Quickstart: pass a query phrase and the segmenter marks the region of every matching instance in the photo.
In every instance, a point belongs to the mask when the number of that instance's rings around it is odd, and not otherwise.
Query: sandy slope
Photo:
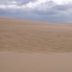
[[[69,24],[65,25],[52,25],[42,22],[25,21],[15,20],[8,19],[2,18],[0,18],[0,72],[72,72],[72,52],[71,54],[72,50],[72,25],[67,25]],[[18,53],[19,52],[24,52],[22,53]],[[12,52],[9,52],[10,51]],[[17,51],[17,54],[16,52]],[[63,53],[64,52],[66,53]]]
[[[23,21],[16,20],[6,19],[1,18],[3,19],[0,19],[0,51],[6,51],[4,50],[9,51],[7,50],[12,51],[12,50],[15,51],[40,51],[55,52],[71,52],[72,50],[72,25],[59,25],[61,24],[55,25],[51,25],[43,22],[39,22],[25,21],[21,20]]]

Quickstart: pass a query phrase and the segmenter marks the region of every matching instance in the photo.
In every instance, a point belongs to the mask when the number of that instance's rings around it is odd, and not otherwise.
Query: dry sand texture
[[[1,18],[0,21],[0,72],[72,72],[72,52],[71,54],[72,50],[72,25],[68,24],[70,25],[52,25],[42,22],[44,23],[40,22],[24,21],[13,20]],[[24,52],[22,53],[18,53],[19,52]],[[11,51],[13,52],[8,52]],[[16,52],[17,51],[17,54]],[[64,52],[66,53],[63,53]]]
[[[71,52],[72,50],[72,25],[59,25],[61,24],[57,25],[51,25],[43,22],[42,24],[42,22],[38,22],[24,21],[19,21],[15,20],[5,19],[1,18],[3,19],[0,19],[0,51],[6,51],[4,50],[9,51],[37,51],[41,52],[39,51],[54,52]]]
[[[5,52],[0,52],[0,72],[72,72],[72,53],[62,53],[64,54],[58,53],[59,54],[51,53],[47,54],[39,53],[41,54],[37,53],[22,53],[18,54],[20,53],[15,53],[11,52],[13,53]]]

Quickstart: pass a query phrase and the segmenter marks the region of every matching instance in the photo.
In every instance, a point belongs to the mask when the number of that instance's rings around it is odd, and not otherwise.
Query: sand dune
[[[71,54],[72,50],[72,25],[70,24],[65,24],[67,25],[61,24],[54,24],[54,25],[52,24],[41,22],[28,21],[18,20],[8,19],[4,18],[0,18],[0,72],[72,72],[72,52]]]
[[[26,21],[20,20],[5,19],[1,18],[3,19],[0,19],[0,51],[36,51],[37,53],[37,51],[41,52],[39,51],[52,52],[72,52],[72,25],[68,24],[70,25],[66,24],[66,25],[63,24],[59,25],[61,24],[55,25],[51,24],[51,25],[47,23],[41,22]]]

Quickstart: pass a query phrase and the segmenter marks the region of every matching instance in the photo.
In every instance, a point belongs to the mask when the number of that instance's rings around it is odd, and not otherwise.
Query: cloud
[[[1,0],[3,1],[0,0],[0,15],[4,15],[16,17],[32,19],[45,20],[52,22],[72,22],[72,3],[70,3],[72,2],[59,4],[57,3],[53,0]]]

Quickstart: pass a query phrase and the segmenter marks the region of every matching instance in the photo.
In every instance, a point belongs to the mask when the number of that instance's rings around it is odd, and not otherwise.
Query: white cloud
[[[50,5],[47,3],[51,1],[49,0],[41,0],[29,1],[29,2],[25,4],[19,5],[17,1],[11,0],[13,1],[7,1],[7,2],[3,4],[4,3],[0,4],[0,8],[2,9],[3,7],[3,9],[8,8],[6,9],[10,8],[14,9],[12,8],[16,9],[15,8],[28,9],[42,9],[40,10],[45,9],[48,7],[50,7],[54,5]]]
[[[7,8],[11,9],[10,8],[14,9],[12,8],[17,9],[15,8],[19,9],[17,8],[24,9],[28,9],[26,10],[31,9],[33,10],[34,9],[42,10],[45,10],[52,7],[57,4],[58,5],[59,4],[63,4],[64,2],[68,2],[67,3],[71,1],[72,0],[65,0],[67,1],[63,0],[37,0],[33,1],[31,0],[27,3],[25,4],[19,5],[17,0],[10,0],[12,1],[8,0],[7,0],[6,4],[5,1],[3,5],[3,3],[1,4],[0,5],[1,10],[3,8],[4,9],[6,8],[9,9]]]
[[[72,0],[52,0],[58,4],[66,4],[72,2]]]

